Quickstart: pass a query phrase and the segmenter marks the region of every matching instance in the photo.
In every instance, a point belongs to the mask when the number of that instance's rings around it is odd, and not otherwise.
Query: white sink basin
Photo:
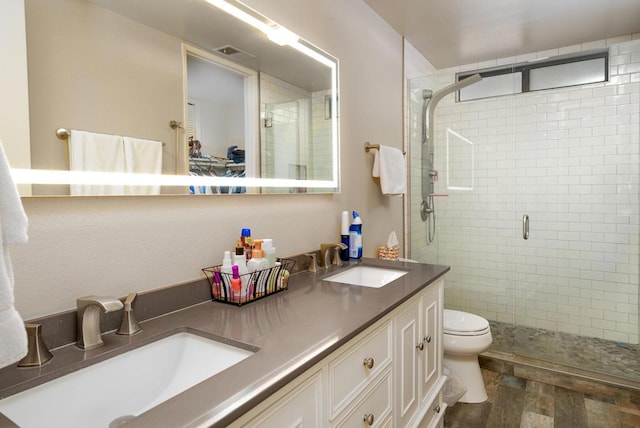
[[[368,266],[358,266],[345,271],[323,279],[323,280],[367,287],[378,288],[382,287],[398,278],[399,278],[407,274],[407,271]]]
[[[250,356],[253,352],[204,338],[194,334],[182,332],[125,353],[9,397],[0,401],[0,411],[22,428],[39,427],[102,427],[117,426],[119,422],[150,409],[202,381]]]

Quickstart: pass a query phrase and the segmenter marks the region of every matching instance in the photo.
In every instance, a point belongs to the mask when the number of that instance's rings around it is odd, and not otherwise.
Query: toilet
[[[476,315],[460,311],[444,309],[443,336],[444,365],[450,369],[453,375],[466,386],[467,390],[459,401],[465,403],[479,403],[488,400],[478,360],[478,355],[489,348],[492,338],[489,323],[486,319]]]

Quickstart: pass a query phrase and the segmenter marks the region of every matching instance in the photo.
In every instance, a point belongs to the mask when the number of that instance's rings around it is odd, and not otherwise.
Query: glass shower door
[[[529,108],[529,122],[517,125],[515,131],[516,159],[513,221],[523,227],[523,218],[528,217],[529,239],[524,239],[522,229],[513,231],[520,237],[515,242],[514,320],[516,325],[513,351],[521,355],[628,379],[640,380],[640,365],[638,355],[638,291],[639,239],[638,216],[639,139],[637,126],[614,126],[606,124],[638,122],[639,104],[615,105],[625,99],[626,85],[617,85],[615,79],[608,84],[585,85],[569,89],[544,91],[519,96]]]

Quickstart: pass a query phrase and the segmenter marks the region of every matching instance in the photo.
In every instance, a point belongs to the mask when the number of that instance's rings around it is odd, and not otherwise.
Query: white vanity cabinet
[[[414,426],[432,427],[438,425],[444,413],[440,392],[444,383],[441,366],[442,362],[441,336],[443,279],[426,288],[347,343],[246,414],[232,423],[232,427],[396,427]]]
[[[440,392],[444,383],[442,376],[442,345],[441,340],[442,322],[443,282],[442,280],[421,292],[419,297],[406,302],[398,309],[393,321],[394,329],[394,364],[396,389],[395,394],[395,427],[436,426],[444,412]]]

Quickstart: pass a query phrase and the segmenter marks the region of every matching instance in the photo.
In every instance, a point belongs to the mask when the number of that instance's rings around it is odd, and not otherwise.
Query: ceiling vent
[[[216,49],[216,51],[228,56],[239,55],[247,56],[251,58],[255,58],[255,56],[248,53],[240,49],[230,45],[226,45]]]

